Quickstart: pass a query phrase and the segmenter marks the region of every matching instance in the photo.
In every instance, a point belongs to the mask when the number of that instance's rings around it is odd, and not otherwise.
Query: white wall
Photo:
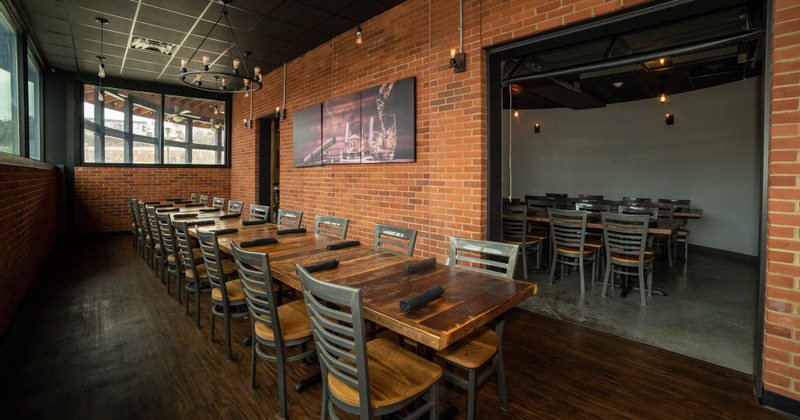
[[[689,221],[690,243],[754,256],[758,255],[761,144],[759,111],[761,107],[761,78],[757,77],[712,88],[670,96],[664,105],[653,99],[610,105],[604,108],[577,111],[568,109],[520,110],[520,117],[513,121],[510,159],[513,179],[512,196],[522,198],[525,194],[542,195],[547,192],[568,193],[571,197],[581,193],[605,195],[607,199],[618,200],[623,196],[692,199],[692,207],[704,209],[702,219]],[[504,196],[509,194],[509,160],[508,115],[503,120],[504,136]],[[675,113],[675,124],[669,127],[665,124],[665,113]],[[541,133],[533,134],[533,123],[540,123]]]

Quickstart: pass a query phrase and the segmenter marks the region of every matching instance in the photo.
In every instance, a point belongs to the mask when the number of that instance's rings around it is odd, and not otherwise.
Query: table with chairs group
[[[651,198],[637,197],[623,197],[620,201],[605,200],[604,196],[584,194],[571,198],[561,193],[548,193],[543,196],[526,195],[524,199],[503,198],[502,241],[519,245],[523,263],[523,277],[527,280],[529,272],[528,259],[535,258],[534,267],[541,270],[545,262],[548,266],[550,285],[558,275],[562,279],[570,269],[578,269],[581,293],[585,293],[585,270],[589,265],[592,281],[599,282],[602,274],[602,296],[606,296],[609,286],[613,289],[620,279],[623,284],[623,297],[627,292],[629,279],[634,277],[640,291],[641,304],[646,305],[647,297],[653,294],[653,268],[657,252],[665,255],[669,268],[674,265],[678,245],[683,244],[684,259],[688,261],[689,236],[688,219],[700,219],[703,210],[692,208],[689,199],[659,199],[654,203]]]
[[[215,319],[222,318],[226,358],[232,360],[231,321],[249,317],[251,337],[251,388],[256,386],[256,360],[261,359],[276,363],[279,407],[265,407],[266,412],[277,411],[283,419],[287,416],[286,362],[313,359],[319,361],[322,389],[321,409],[323,418],[337,418],[333,407],[366,418],[400,412],[407,418],[438,418],[438,387],[440,380],[467,390],[467,418],[475,419],[476,391],[491,377],[496,377],[500,407],[507,408],[502,342],[506,311],[537,292],[534,284],[513,280],[520,245],[451,237],[446,264],[437,264],[435,258],[424,260],[413,257],[418,231],[376,223],[372,245],[346,239],[351,220],[339,217],[316,215],[311,232],[302,227],[303,212],[279,209],[275,224],[268,222],[269,207],[252,203],[245,214],[244,203],[219,197],[191,194],[190,199],[170,198],[157,202],[127,198],[133,235],[133,245],[170,292],[174,278],[176,300],[184,298],[186,315],[193,301],[195,327],[201,326],[201,299],[211,299],[211,341],[215,339]]]

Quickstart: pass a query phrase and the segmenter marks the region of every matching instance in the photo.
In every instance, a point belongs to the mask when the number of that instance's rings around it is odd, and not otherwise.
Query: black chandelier
[[[244,93],[249,97],[249,93],[261,89],[262,85],[261,81],[262,77],[259,66],[254,68],[254,73],[251,77],[248,68],[246,59],[248,52],[242,53],[233,33],[226,7],[233,0],[221,0],[223,6],[220,16],[188,60],[182,59],[179,77],[182,83],[197,89],[214,92],[237,93]],[[219,71],[211,69],[208,56],[202,56],[202,70],[188,71],[187,67],[198,52],[211,33],[220,23],[224,19],[223,25],[225,29],[228,42],[228,56],[232,67]],[[219,57],[224,60],[225,52]],[[239,56],[235,56],[234,47]],[[233,42],[230,41],[233,36]]]

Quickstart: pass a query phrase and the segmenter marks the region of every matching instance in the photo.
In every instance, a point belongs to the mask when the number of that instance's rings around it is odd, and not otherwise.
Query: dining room
[[[746,27],[765,40],[738,65],[761,61],[757,72],[712,87],[669,92],[666,103],[646,97],[592,109],[503,107],[499,52],[511,50],[515,42],[563,43],[556,36],[581,30],[605,37],[608,24],[628,31],[743,5],[750,12],[754,2],[653,1],[511,2],[392,0],[313,1],[0,0],[0,121],[0,172],[4,275],[0,281],[0,368],[5,378],[0,404],[10,417],[365,418],[388,415],[406,418],[527,418],[672,416],[773,418],[800,412],[792,365],[795,297],[796,169],[797,96],[791,86],[795,77],[797,6],[764,0],[761,26]],[[548,193],[564,194],[551,209],[564,210],[582,194],[601,195],[620,209],[627,197],[651,197],[654,219],[608,211],[586,219],[600,233],[606,216],[644,220],[642,229],[672,237],[680,226],[692,231],[688,241],[656,246],[653,294],[645,297],[622,281],[586,283],[586,293],[576,290],[577,270],[553,271],[549,254],[539,263],[499,236],[503,197],[549,201]],[[691,340],[649,329],[702,300],[710,304],[734,296],[734,315],[750,316],[749,369],[713,362],[685,350]],[[661,346],[564,315],[602,305],[674,346]],[[689,204],[659,206],[658,199],[692,199]],[[531,214],[530,234],[543,219]],[[696,278],[718,280],[698,288]],[[716,315],[738,324],[725,309]]]

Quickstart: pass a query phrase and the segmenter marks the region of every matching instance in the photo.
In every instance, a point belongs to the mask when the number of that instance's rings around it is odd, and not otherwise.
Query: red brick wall
[[[60,231],[59,222],[63,205],[63,197],[58,188],[63,185],[62,175],[59,171],[0,165],[0,233],[0,251],[0,265],[3,273],[0,277],[0,335],[4,331],[54,243]]]
[[[795,399],[800,399],[800,311],[800,237],[797,232],[800,225],[800,213],[797,205],[800,200],[800,161],[797,154],[800,149],[800,71],[800,3],[793,0],[776,0],[774,4],[773,49],[773,63],[771,78],[770,154],[769,159],[768,248],[767,287],[764,358],[764,385],[767,390]]]
[[[455,74],[446,67],[449,50],[458,45],[458,1],[410,0],[363,24],[364,44],[355,46],[353,30],[342,35],[288,64],[287,99],[288,116],[281,131],[281,207],[305,210],[305,226],[310,226],[316,213],[351,217],[351,237],[370,241],[374,222],[386,222],[421,230],[416,255],[444,257],[449,235],[484,237],[486,233],[486,115],[485,56],[481,48],[640,4],[649,0],[487,0],[464,1],[464,49],[467,55],[467,72]],[[800,400],[800,207],[800,159],[800,4],[795,0],[775,0],[769,198],[769,228],[764,379],[767,390]],[[292,112],[351,92],[411,76],[417,77],[417,162],[408,164],[344,165],[297,169],[292,167]],[[234,124],[232,191],[245,197],[256,197],[256,130],[246,130]],[[270,114],[279,103],[283,85],[281,69],[266,76],[266,88],[255,95],[255,117]],[[241,96],[235,98],[233,121],[241,121],[250,108]]]
[[[188,198],[191,192],[230,199],[230,170],[226,168],[133,168],[111,167],[75,167],[75,207],[76,233],[83,234],[110,232],[130,231],[130,218],[124,198],[130,196],[149,201],[157,201],[175,197]]]

